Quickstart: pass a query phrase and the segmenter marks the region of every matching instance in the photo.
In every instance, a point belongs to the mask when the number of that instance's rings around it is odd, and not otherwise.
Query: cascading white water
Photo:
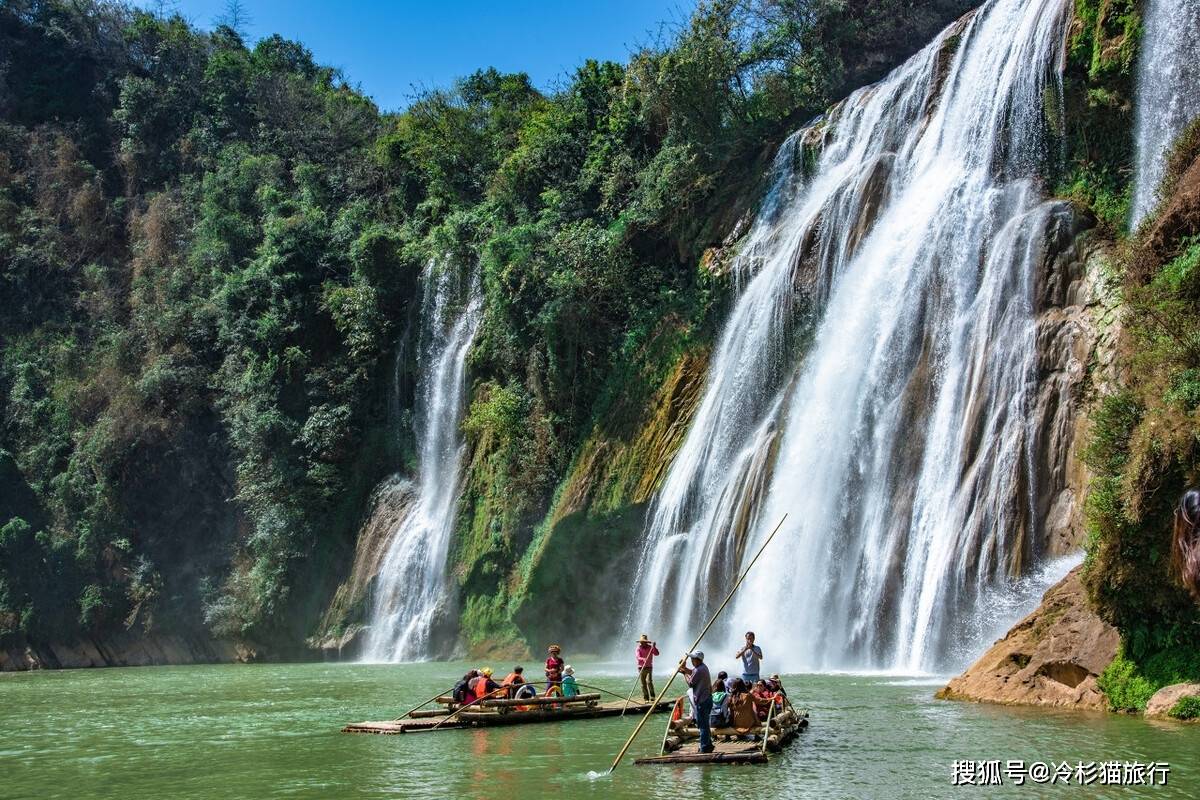
[[[417,358],[418,383],[414,407],[414,430],[419,444],[415,503],[392,532],[376,583],[364,656],[367,661],[411,661],[430,657],[429,642],[431,631],[448,604],[447,561],[459,488],[463,446],[459,432],[466,394],[466,358],[481,317],[482,294],[478,276],[473,272],[466,277],[451,264],[430,260],[421,276],[424,290]]]
[[[1190,122],[1200,116],[1200,3],[1195,0],[1148,0],[1144,14],[1144,29],[1137,77],[1135,142],[1136,146],[1136,175],[1131,222],[1136,226],[1152,211],[1158,200],[1158,188],[1164,174],[1166,156],[1175,139]]]
[[[1035,288],[1053,205],[1044,202],[1038,175],[1052,150],[1047,133],[1061,89],[1061,63],[1070,8],[1067,0],[991,0],[877,85],[858,91],[820,123],[789,138],[776,160],[776,183],[735,264],[740,294],[718,342],[703,399],[651,511],[628,626],[681,648],[714,608],[746,554],[753,552],[785,511],[790,519],[728,612],[724,635],[754,627],[777,669],[888,669],[915,672],[961,663],[992,623],[986,609],[1012,593],[1028,594],[1027,573],[1039,557],[1033,509],[1036,495],[1030,405],[1036,389]],[[816,156],[811,176],[799,176],[794,166]]]

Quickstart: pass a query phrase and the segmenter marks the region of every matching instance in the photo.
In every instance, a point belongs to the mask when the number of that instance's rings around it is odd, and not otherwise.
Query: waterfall
[[[459,489],[463,445],[459,431],[466,395],[466,358],[481,317],[482,293],[478,274],[465,275],[452,264],[430,259],[422,274],[423,298],[417,356],[418,381],[414,406],[414,431],[419,444],[415,501],[394,525],[373,591],[370,622],[364,653],[367,661],[411,661],[430,657],[430,634],[448,613],[447,559]]]
[[[776,157],[773,186],[733,266],[738,298],[717,342],[705,391],[689,431],[651,508],[627,628],[682,648],[716,606],[748,552],[752,554],[785,511],[789,520],[736,598],[714,640],[735,641],[747,627],[755,629],[774,669],[884,669],[916,672],[962,664],[978,652],[980,638],[995,629],[989,609],[1029,590],[1027,576],[1040,570],[1031,406],[1037,387],[1035,323],[1036,287],[1052,210],[1038,176],[1057,150],[1048,132],[1061,123],[1061,68],[1070,8],[1069,0],[991,0],[876,85],[857,91],[827,116],[789,138]]]
[[[1135,139],[1136,145],[1136,175],[1131,222],[1135,226],[1153,211],[1158,199],[1158,190],[1164,174],[1166,156],[1175,139],[1190,122],[1200,116],[1200,4],[1195,0],[1148,0],[1145,12],[1141,54],[1138,66]]]

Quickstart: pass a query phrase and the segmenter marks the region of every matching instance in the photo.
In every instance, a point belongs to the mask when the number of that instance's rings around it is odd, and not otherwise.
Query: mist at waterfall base
[[[1200,4],[1195,0],[1147,0],[1137,78],[1135,139],[1137,156],[1132,221],[1134,227],[1153,211],[1159,199],[1158,190],[1164,174],[1167,156],[1174,141],[1190,121],[1200,117]]]
[[[713,641],[734,641],[749,627],[774,654],[771,670],[931,672],[964,666],[1065,571],[1070,562],[1046,563],[1038,541],[1037,492],[1031,400],[1036,396],[1035,286],[1048,228],[1059,206],[1047,201],[1039,177],[1059,152],[1048,131],[1061,117],[1060,73],[1070,6],[1066,0],[991,0],[963,25],[954,26],[879,84],[859,90],[822,120],[790,137],[776,159],[773,187],[733,267],[740,294],[718,341],[702,401],[650,513],[626,634],[649,633],[675,651],[684,648],[715,608],[743,562],[786,511],[789,521],[714,630]]]
[[[372,594],[370,620],[364,647],[364,661],[398,661],[425,660],[437,654],[437,634],[454,628],[451,595],[447,586],[447,555],[453,531],[454,513],[459,490],[463,446],[459,430],[464,410],[466,357],[481,318],[482,294],[478,274],[465,272],[449,262],[430,260],[422,274],[423,296],[416,367],[419,376],[412,422],[419,448],[416,485],[392,477],[375,493],[376,512],[397,516]]]

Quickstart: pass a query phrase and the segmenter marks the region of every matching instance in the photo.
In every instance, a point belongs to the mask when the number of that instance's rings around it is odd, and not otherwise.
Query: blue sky
[[[460,0],[393,1],[377,0],[347,0],[343,2],[308,0],[242,0],[250,21],[245,30],[252,41],[275,32],[300,41],[312,50],[318,62],[343,69],[351,83],[360,86],[384,111],[404,108],[419,89],[448,86],[454,79],[491,65],[503,71],[526,71],[540,88],[550,88],[587,58],[623,61],[632,50],[655,39],[663,22],[672,27],[686,20],[696,0],[555,0],[551,2]],[[227,0],[169,0],[165,4],[201,28],[210,29],[225,12]],[[137,0],[144,8],[163,4],[149,0]]]

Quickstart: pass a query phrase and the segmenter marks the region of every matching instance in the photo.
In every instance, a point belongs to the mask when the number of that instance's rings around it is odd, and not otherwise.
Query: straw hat
[[[649,637],[644,633],[643,633],[638,640],[638,643],[650,643]]]
[[[548,652],[557,652],[561,651],[561,647],[557,644],[553,644],[548,647]]]

